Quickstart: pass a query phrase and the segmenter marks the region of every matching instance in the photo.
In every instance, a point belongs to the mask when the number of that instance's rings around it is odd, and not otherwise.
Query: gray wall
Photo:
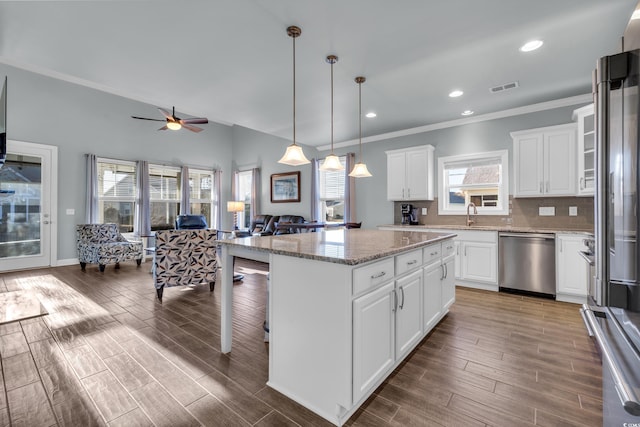
[[[100,156],[131,160],[143,159],[162,164],[210,167],[222,170],[222,225],[225,230],[231,227],[232,215],[226,212],[226,201],[230,199],[232,171],[261,167],[261,212],[273,214],[296,214],[310,217],[311,165],[292,167],[276,163],[291,141],[237,126],[230,127],[213,123],[202,126],[206,129],[198,134],[187,132],[155,131],[162,123],[133,120],[130,116],[158,117],[159,113],[153,106],[0,64],[0,76],[8,75],[8,139],[58,146],[59,151],[58,260],[75,258],[75,224],[84,222],[85,190],[84,154],[91,152]],[[571,113],[577,106],[568,107],[460,126],[364,144],[364,158],[373,177],[356,179],[357,221],[363,221],[363,227],[372,228],[379,224],[393,223],[394,203],[386,200],[386,150],[429,144],[435,146],[435,157],[505,149],[510,151],[510,168],[513,175],[512,144],[509,132],[571,122]],[[301,203],[270,203],[270,174],[297,170],[301,171]],[[314,147],[302,146],[307,158],[327,156],[328,152],[318,152]],[[356,146],[334,150],[338,155],[359,150]],[[64,214],[67,208],[76,209],[74,217]]]
[[[58,200],[58,260],[76,258],[75,239],[75,225],[85,221],[85,172],[84,153],[94,153],[99,156],[128,160],[147,160],[162,164],[198,166],[223,170],[223,200],[228,199],[230,191],[230,176],[232,155],[232,127],[215,124],[203,125],[204,131],[198,134],[186,131],[156,131],[162,126],[162,122],[150,122],[131,119],[131,115],[160,119],[158,110],[153,106],[59,80],[0,64],[0,76],[8,75],[8,106],[7,129],[9,139],[57,146],[59,151]],[[231,224],[231,218],[223,211],[224,226],[228,228]],[[67,208],[75,208],[75,216],[65,214]]]

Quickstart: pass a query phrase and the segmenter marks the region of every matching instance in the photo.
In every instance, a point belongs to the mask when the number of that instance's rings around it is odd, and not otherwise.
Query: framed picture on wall
[[[281,173],[271,175],[271,203],[277,203],[300,202],[300,173],[298,170],[297,172]]]

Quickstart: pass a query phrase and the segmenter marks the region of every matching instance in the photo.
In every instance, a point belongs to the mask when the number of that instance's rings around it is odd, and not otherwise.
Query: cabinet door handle
[[[456,247],[456,256],[459,256],[459,247],[460,246]]]
[[[584,190],[585,186],[584,185],[585,178],[583,177],[581,177],[580,180],[580,190]]]
[[[442,274],[440,280],[445,280],[443,279],[447,276],[445,276],[445,266],[446,265],[442,264],[441,265]]]
[[[543,184],[544,183],[540,182],[540,192],[542,195],[543,191]]]
[[[400,289],[402,296],[402,301],[399,307],[402,311],[404,304],[405,299],[404,290],[402,286],[401,285]]]
[[[380,271],[382,272],[372,275],[371,274],[371,279],[377,279],[382,277],[386,275],[386,272],[384,271]]]
[[[402,198],[404,199],[405,198],[404,193],[404,187],[402,190]]]
[[[391,291],[393,295],[392,312],[396,312],[397,306],[397,293],[395,289],[394,289]]]
[[[549,193],[549,189],[550,185],[548,180],[546,183],[546,193]]]
[[[446,249],[449,250],[453,248],[453,246],[447,246]]]
[[[414,260],[407,262],[407,266],[409,266],[413,265],[417,263],[417,260],[414,259]]]
[[[445,278],[449,277],[448,276],[448,266],[445,264],[443,264],[445,268]]]

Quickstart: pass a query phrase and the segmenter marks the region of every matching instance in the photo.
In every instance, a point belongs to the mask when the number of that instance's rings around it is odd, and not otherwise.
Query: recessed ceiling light
[[[631,20],[635,20],[640,19],[640,9],[636,9],[633,13],[631,19]]]
[[[374,112],[370,112],[365,115],[368,118],[373,118],[377,116],[378,115]]]
[[[526,43],[522,46],[520,47],[520,51],[525,52],[529,52],[535,50],[539,48],[543,45],[543,41],[539,40],[533,40]]]
[[[449,97],[451,97],[453,98],[462,96],[464,92],[461,90],[453,90],[453,91],[449,93]]]
[[[474,114],[474,111],[470,110],[466,110],[462,112],[461,115],[466,116],[468,116]]]

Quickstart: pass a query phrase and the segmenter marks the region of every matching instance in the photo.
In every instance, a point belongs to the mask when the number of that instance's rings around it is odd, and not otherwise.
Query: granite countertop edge
[[[226,240],[219,240],[218,242],[224,245],[233,246],[252,251],[262,252],[295,257],[312,260],[352,266],[363,264],[373,261],[424,247],[436,243],[455,237],[456,233],[442,234],[434,238],[427,240],[400,247],[386,249],[380,252],[357,257],[347,258],[341,258],[302,252],[297,252],[289,250],[277,249],[253,246],[248,245],[250,237]]]
[[[390,228],[415,231],[444,230],[475,231],[486,231],[509,232],[540,233],[571,234],[577,234],[592,235],[594,234],[593,230],[569,229],[554,229],[546,228],[524,227],[502,226],[474,226],[452,225],[437,225],[433,224],[425,225],[412,225],[390,224],[384,224],[382,225],[378,225],[378,228]]]

